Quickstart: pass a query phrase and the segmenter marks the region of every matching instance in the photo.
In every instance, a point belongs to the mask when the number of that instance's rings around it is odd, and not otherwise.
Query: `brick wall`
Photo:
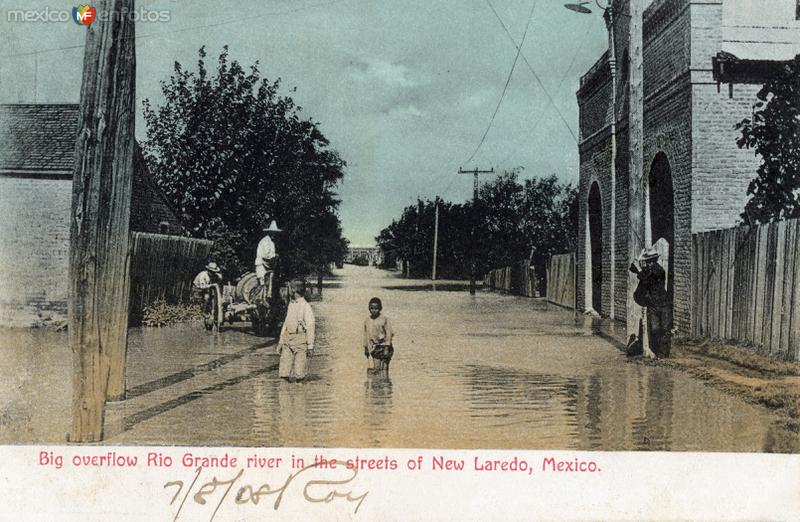
[[[610,122],[610,112],[609,101],[611,98],[611,85],[607,74],[603,74],[603,80],[596,85],[592,85],[583,95],[580,110],[580,121],[581,137],[585,139],[590,137],[607,126]],[[601,65],[608,67],[606,60],[602,60]]]
[[[694,147],[692,157],[693,180],[692,197],[693,215],[692,232],[699,232],[736,226],[747,199],[746,191],[750,181],[755,177],[759,161],[752,150],[738,149],[736,139],[739,135],[734,126],[738,122],[752,114],[752,108],[759,86],[738,84],[733,86],[732,98],[727,84],[718,88],[711,75],[711,58],[722,45],[722,28],[719,21],[723,14],[723,6],[719,3],[692,5],[692,30],[693,36],[692,63],[692,130]]]
[[[602,214],[602,270],[601,313],[607,315],[610,309],[611,290],[610,237],[611,186],[609,173],[611,152],[610,145],[610,135],[607,131],[596,136],[581,153],[580,178],[579,182],[580,198],[580,209],[578,250],[577,255],[582,260],[579,264],[578,276],[578,306],[581,311],[586,311],[587,288],[585,280],[589,266],[583,261],[588,254],[588,201],[591,185],[597,181],[600,190]]]
[[[19,177],[0,177],[0,290],[0,325],[19,327],[49,324],[66,320],[68,283],[69,222],[72,184],[72,179],[39,179]],[[133,182],[130,229],[134,231],[158,233],[160,222],[169,222],[169,234],[181,234],[182,227],[147,173],[139,169],[138,164]]]
[[[625,322],[627,318],[627,286],[629,261],[627,257],[628,233],[629,169],[629,142],[627,128],[618,128],[617,137],[616,206],[616,226],[615,241],[616,245],[615,290],[615,320]]]
[[[655,175],[651,170],[657,155],[662,154],[667,158],[672,180],[673,202],[674,242],[671,246],[674,278],[674,294],[673,309],[675,325],[681,332],[687,333],[690,325],[691,253],[691,227],[692,205],[691,193],[693,178],[691,157],[693,146],[690,75],[691,31],[691,12],[688,0],[667,0],[653,4],[644,51],[645,71],[644,174],[648,180]],[[659,237],[651,237],[652,242],[658,241]],[[651,210],[651,215],[659,215]]]
[[[673,179],[674,197],[675,242],[673,248],[675,264],[675,317],[677,327],[688,331],[690,315],[691,227],[692,147],[690,65],[690,15],[689,0],[656,0],[645,13],[644,80],[645,107],[644,128],[644,174],[649,177],[652,161],[661,152],[668,158]],[[617,19],[615,38],[617,50],[617,75],[619,79],[617,110],[617,142],[615,247],[616,251],[614,303],[614,319],[626,321],[628,269],[628,197],[627,60],[627,18]],[[590,177],[595,176],[610,188],[610,144],[608,138],[586,141],[582,144],[581,165],[581,186],[582,204],[588,195]],[[603,310],[608,314],[611,297],[610,276],[612,271],[608,229],[610,222],[604,212],[611,207],[604,196]],[[578,252],[579,304],[585,303],[585,254],[585,250]],[[602,103],[600,96],[582,99],[581,111],[591,109],[590,103]],[[619,2],[617,8],[625,10],[628,2]],[[609,96],[604,99],[608,105]]]
[[[680,82],[658,99],[651,100],[646,106],[649,110],[645,110],[644,173],[650,179],[652,165],[658,154],[664,154],[668,160],[672,179],[673,197],[674,243],[671,247],[673,254],[674,272],[674,316],[675,324],[681,332],[688,333],[690,315],[691,261],[692,171],[692,155],[693,137],[691,131],[691,90],[688,82]],[[651,237],[652,242],[658,241],[659,237]]]
[[[611,181],[610,174],[611,150],[610,125],[612,116],[610,105],[612,90],[609,68],[609,55],[606,51],[582,78],[578,95],[581,144],[579,148],[580,154],[579,189],[580,198],[576,274],[578,283],[576,291],[578,309],[583,312],[591,306],[591,300],[587,303],[589,288],[592,280],[586,281],[586,277],[591,277],[590,266],[586,261],[589,255],[588,210],[589,189],[594,182],[598,182],[602,204],[602,267],[601,310],[596,310],[604,316],[610,315],[612,294],[611,289]],[[619,204],[617,204],[617,223],[619,219]],[[618,57],[618,69],[620,61]]]
[[[733,0],[654,0],[644,13],[644,174],[649,177],[654,158],[663,153],[669,163],[673,184],[674,216],[674,318],[680,333],[688,334],[691,320],[691,233],[730,227],[737,223],[747,198],[746,189],[760,162],[752,151],[737,149],[734,124],[750,115],[758,86],[737,84],[730,93],[726,84],[719,89],[712,76],[712,57],[734,44],[731,29],[747,26],[749,38],[764,38],[764,52],[797,49],[797,43],[778,43],[791,29],[800,27],[795,21],[786,22],[790,27],[770,28],[775,15],[755,9],[746,20],[733,20],[731,13],[742,14],[728,5]],[[606,63],[603,56],[582,79],[577,99],[581,113],[580,176],[580,212],[577,262],[579,307],[586,309],[586,230],[589,188],[595,180],[599,182],[603,199],[603,310],[607,315],[612,295],[610,285],[610,167],[609,112],[610,86]],[[614,301],[616,319],[624,321],[627,292],[628,187],[627,72],[626,59],[628,20],[622,16],[615,25],[618,85],[617,120],[617,157],[615,249],[616,255]],[[616,0],[616,12],[627,12],[628,0]]]
[[[0,177],[0,284],[0,324],[7,326],[25,326],[66,320],[66,312],[69,234],[69,216],[71,200],[71,180],[58,180]]]

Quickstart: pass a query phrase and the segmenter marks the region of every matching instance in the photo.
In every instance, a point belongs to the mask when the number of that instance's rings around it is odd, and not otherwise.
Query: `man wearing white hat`
[[[633,294],[634,301],[639,305],[646,308],[647,329],[645,334],[650,348],[658,358],[669,357],[671,346],[672,312],[666,288],[666,274],[663,268],[658,263],[659,255],[655,248],[651,247],[642,251],[639,260],[642,269],[636,271],[639,282]]]
[[[221,270],[215,262],[209,262],[206,266],[204,270],[197,274],[197,275],[193,281],[193,294],[199,299],[201,296],[204,303],[204,309],[206,304],[210,298],[210,288],[215,284],[220,284],[222,280]]]
[[[275,220],[272,220],[269,227],[262,229],[267,233],[260,241],[257,247],[255,263],[255,269],[256,275],[261,286],[265,285],[267,273],[271,275],[274,269],[274,265],[277,254],[275,245],[271,236],[282,231],[277,225]]]

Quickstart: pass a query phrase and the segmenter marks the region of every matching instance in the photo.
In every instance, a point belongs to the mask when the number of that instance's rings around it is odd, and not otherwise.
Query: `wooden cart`
[[[219,331],[225,322],[229,323],[251,321],[255,335],[264,336],[277,328],[276,313],[270,313],[274,307],[281,308],[279,300],[271,299],[269,285],[259,285],[255,272],[248,272],[241,277],[236,285],[214,286],[211,293],[212,298],[204,313],[204,322],[207,330]],[[279,296],[283,299],[285,293],[282,288]]]

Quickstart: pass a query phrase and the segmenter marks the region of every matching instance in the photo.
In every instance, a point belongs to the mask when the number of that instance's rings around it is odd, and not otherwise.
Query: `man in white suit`
[[[272,220],[269,227],[262,229],[267,233],[260,241],[257,247],[255,263],[255,270],[260,286],[267,284],[271,286],[277,253],[273,237],[276,234],[282,231],[277,225],[275,220]]]

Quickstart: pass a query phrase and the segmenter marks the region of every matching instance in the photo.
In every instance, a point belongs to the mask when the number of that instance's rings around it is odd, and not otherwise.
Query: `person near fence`
[[[306,284],[304,279],[298,279],[290,282],[289,289],[291,298],[280,334],[277,351],[280,356],[279,369],[279,377],[292,381],[302,381],[307,376],[307,359],[313,356],[315,337],[315,318],[311,306],[305,299]]]
[[[266,234],[260,241],[256,250],[255,271],[260,286],[271,283],[271,277],[275,268],[275,262],[277,258],[277,252],[273,237],[283,231],[277,227],[276,220],[272,220],[269,226],[263,229]]]
[[[205,311],[211,298],[211,290],[214,284],[221,285],[222,281],[222,277],[221,270],[216,262],[211,262],[206,265],[205,269],[197,274],[193,281],[192,288],[192,299],[195,301],[203,301],[203,310]]]
[[[672,310],[666,287],[666,275],[664,270],[658,262],[659,255],[653,247],[643,250],[639,260],[641,268],[637,271],[638,284],[633,296],[635,302],[642,307],[646,307],[647,331],[650,349],[660,358],[668,357],[671,350],[672,322]]]
[[[373,357],[373,370],[384,370],[388,372],[390,362],[394,352],[393,341],[394,333],[387,317],[382,314],[382,301],[377,297],[373,297],[368,304],[369,315],[365,321],[363,333],[363,343],[364,353],[367,358]]]

